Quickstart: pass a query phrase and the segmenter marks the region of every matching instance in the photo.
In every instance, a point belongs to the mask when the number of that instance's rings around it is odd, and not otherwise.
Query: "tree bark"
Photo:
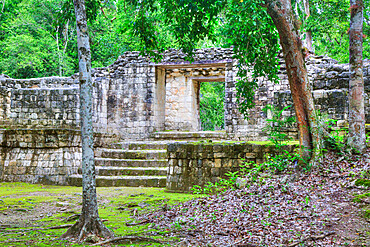
[[[290,88],[294,104],[297,121],[302,158],[308,161],[315,156],[316,152],[320,150],[320,138],[316,120],[316,116],[311,88],[308,79],[307,71],[304,60],[304,55],[302,52],[302,42],[299,35],[299,27],[296,23],[297,21],[293,12],[290,0],[265,0],[268,14],[270,15],[278,31],[285,61]]]
[[[81,215],[78,221],[62,235],[62,238],[73,238],[79,241],[84,240],[87,235],[92,234],[100,237],[107,238],[112,237],[113,233],[103,224],[99,216],[98,211],[96,188],[93,143],[92,110],[92,92],[91,65],[91,55],[88,32],[85,4],[85,0],[74,0],[75,13],[76,17],[77,37],[78,46],[79,66],[80,94],[81,135],[82,149],[82,170],[83,202]]]
[[[364,151],[366,147],[365,122],[364,99],[363,61],[362,53],[363,47],[363,0],[350,0],[350,6],[351,14],[349,34],[349,56],[350,70],[349,93],[349,128],[348,145],[352,148],[360,152]]]
[[[306,39],[305,37],[307,49],[311,52],[313,52],[312,39],[312,32],[311,30],[307,30],[306,33]],[[306,21],[308,19],[310,15],[309,0],[303,0],[305,13],[305,17]]]

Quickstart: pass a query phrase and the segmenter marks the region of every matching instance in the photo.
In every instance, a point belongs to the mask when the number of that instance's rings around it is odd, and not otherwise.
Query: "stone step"
[[[100,166],[96,166],[96,174],[99,176],[166,176],[167,174],[167,168],[165,167],[114,167],[106,166],[102,167]],[[82,169],[78,169],[78,174],[82,174]]]
[[[167,159],[167,151],[165,150],[129,150],[113,149],[99,148],[95,150],[95,157],[105,158],[118,159]]]
[[[96,183],[97,187],[166,187],[166,176],[96,176]],[[82,187],[82,175],[72,175],[67,178],[67,183],[71,186],[77,186]]]
[[[150,150],[157,149],[166,150],[167,148],[168,141],[131,141],[127,142],[123,142],[115,143],[111,144],[111,147],[116,149],[133,150]]]
[[[151,138],[165,140],[185,140],[183,139],[190,140],[197,140],[204,139],[215,140],[219,140],[226,139],[227,135],[225,131],[205,131],[189,132],[169,131],[166,131],[162,132],[154,132],[151,136]]]
[[[105,167],[105,166],[114,167],[166,167],[168,166],[167,161],[167,159],[149,159],[145,160],[133,159],[122,159],[102,158],[95,158],[95,165]]]

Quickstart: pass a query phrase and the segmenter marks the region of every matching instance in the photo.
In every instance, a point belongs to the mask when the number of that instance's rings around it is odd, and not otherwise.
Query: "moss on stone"
[[[274,145],[272,141],[249,141],[248,143],[259,145],[269,146],[273,146]],[[287,142],[283,142],[283,144],[290,145],[299,145],[299,141],[285,141]]]

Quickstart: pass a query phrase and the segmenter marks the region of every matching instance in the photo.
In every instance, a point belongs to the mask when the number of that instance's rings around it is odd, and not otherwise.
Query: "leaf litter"
[[[355,181],[362,174],[369,172],[370,164],[370,148],[365,155],[346,155],[345,157],[333,152],[326,153],[322,162],[310,171],[294,175],[284,174],[274,174],[261,180],[241,189],[228,190],[220,194],[191,200],[171,207],[165,207],[158,211],[147,213],[137,216],[137,220],[145,220],[151,223],[151,227],[157,230],[161,230],[163,235],[169,237],[176,237],[180,239],[178,246],[328,246],[370,246],[370,224],[365,218],[361,217],[361,208],[363,203],[353,202],[354,195],[366,193],[366,188],[355,185]]]

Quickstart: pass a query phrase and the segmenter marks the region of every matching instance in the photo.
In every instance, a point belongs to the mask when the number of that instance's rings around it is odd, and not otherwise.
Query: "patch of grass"
[[[364,218],[369,219],[370,219],[370,207],[366,208],[363,210],[364,216]]]
[[[15,183],[0,183],[0,198],[6,196],[15,195],[15,194],[19,195],[33,193],[41,192],[54,193],[64,193],[62,194],[71,193],[82,192],[82,188],[77,187],[63,186],[44,185],[40,184]]]
[[[369,197],[370,197],[370,193],[364,193],[366,194],[355,195],[355,198],[353,200],[354,202],[358,202],[358,203],[362,202],[362,199]]]
[[[356,186],[361,186],[370,187],[370,180],[366,179],[357,179],[355,183]]]
[[[157,238],[164,241],[168,241],[173,239],[163,239],[160,232],[157,230],[149,228],[149,224],[145,224],[133,226],[126,226],[126,223],[134,221],[133,215],[142,214],[155,209],[171,206],[201,196],[197,195],[174,193],[166,193],[163,188],[129,188],[125,187],[115,188],[107,188],[99,187],[97,189],[99,204],[99,213],[101,218],[107,221],[104,224],[114,232],[116,236],[133,235],[145,236],[148,232],[152,232],[156,234],[153,238]],[[0,183],[0,209],[1,209],[9,215],[18,213],[15,209],[20,208],[25,209],[37,214],[45,214],[43,218],[33,221],[32,225],[39,225],[43,228],[66,224],[72,224],[76,221],[65,221],[70,216],[80,212],[76,207],[81,201],[81,188],[75,187],[37,185],[22,183]],[[19,230],[10,232],[0,228],[0,246],[88,246],[88,244],[79,244],[56,239],[66,231],[66,229],[42,230],[24,231],[25,228],[19,228]],[[66,211],[47,216],[49,212],[37,212],[38,208],[43,204],[53,203],[53,207],[59,201],[68,202],[70,205]],[[152,246],[166,246],[166,244],[161,244],[141,242],[134,245],[141,246],[149,244]],[[131,246],[134,244],[128,243],[120,243],[120,246]],[[28,212],[20,212],[23,214],[28,214]]]

